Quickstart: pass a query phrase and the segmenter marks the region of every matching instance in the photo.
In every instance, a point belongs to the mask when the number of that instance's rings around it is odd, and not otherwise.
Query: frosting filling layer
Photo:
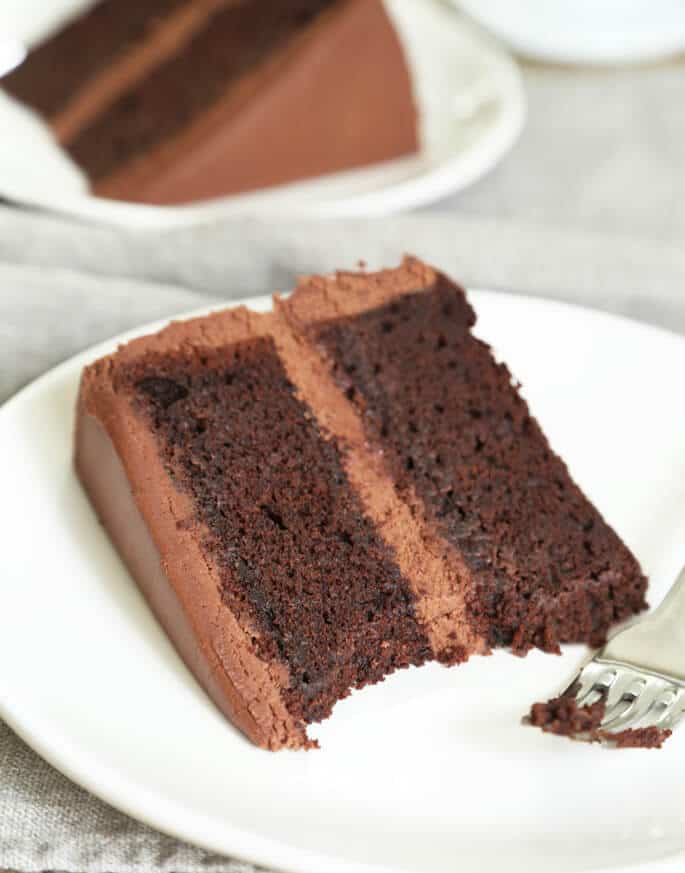
[[[20,101],[25,102],[47,118],[52,119],[65,110],[87,82],[101,73],[111,65],[120,63],[123,58],[154,36],[163,19],[190,5],[189,0],[151,0],[126,4],[123,11],[121,0],[100,0],[93,8],[89,8],[46,41],[32,49],[28,59],[0,80],[0,85]]]
[[[313,23],[320,14],[334,4],[335,0],[291,0],[287,4],[277,0],[246,0],[242,2],[225,4],[206,19],[205,25],[188,40],[182,52],[168,58],[149,71],[147,76],[111,103],[67,143],[70,154],[95,182],[105,178],[122,164],[132,160],[175,136],[224,95],[238,80],[257,68],[265,58],[286,46],[291,39]]]

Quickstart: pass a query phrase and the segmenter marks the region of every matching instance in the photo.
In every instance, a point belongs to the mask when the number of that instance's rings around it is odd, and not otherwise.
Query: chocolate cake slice
[[[562,642],[604,643],[608,626],[644,608],[645,580],[633,556],[572,480],[563,461],[553,451],[504,364],[496,361],[487,345],[470,333],[476,317],[462,290],[442,274],[414,259],[406,259],[401,269],[366,275],[345,273],[305,280],[290,299],[280,303],[280,310],[304,343],[317,348],[323,367],[355,408],[369,445],[384,458],[386,474],[415,519],[434,533],[449,564],[455,564],[470,628],[490,646],[507,645],[520,655],[533,646],[556,652]]]
[[[242,308],[170,326],[158,334],[132,342],[84,370],[77,414],[75,466],[108,532],[183,658],[222,711],[255,742],[267,748],[308,747],[307,724],[327,717],[337,699],[402,667],[435,659],[450,665],[505,643],[521,654],[532,645],[554,651],[563,640],[599,642],[612,622],[644,607],[645,581],[634,558],[573,483],[512,384],[509,373],[469,331],[475,317],[461,290],[444,276],[410,258],[398,270],[309,278],[271,314],[259,315]]]
[[[399,40],[380,0],[170,0],[146,0],[137,3],[102,0],[30,53],[26,61],[0,81],[5,90],[43,115],[61,144],[90,178],[94,192],[106,197],[161,204],[172,204],[246,191],[400,157],[417,150],[417,123],[410,78]]]

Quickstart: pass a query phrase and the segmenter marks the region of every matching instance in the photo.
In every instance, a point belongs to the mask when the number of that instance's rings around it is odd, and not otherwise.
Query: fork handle
[[[600,653],[599,657],[635,664],[653,672],[675,677],[685,681],[685,566],[674,584],[663,600],[659,607],[650,614],[610,640]]]

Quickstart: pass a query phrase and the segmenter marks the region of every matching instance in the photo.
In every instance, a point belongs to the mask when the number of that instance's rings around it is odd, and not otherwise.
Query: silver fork
[[[616,733],[626,730],[653,726],[671,731],[685,714],[685,567],[676,581],[658,608],[646,617],[634,623],[614,637],[584,665],[565,693],[575,695],[578,706],[588,706],[605,697],[605,711],[600,727],[603,732]]]

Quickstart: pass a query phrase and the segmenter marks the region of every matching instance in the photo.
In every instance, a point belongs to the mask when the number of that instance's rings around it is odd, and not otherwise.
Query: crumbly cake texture
[[[539,727],[544,731],[562,736],[577,738],[584,736],[588,738],[597,738],[597,733],[605,711],[605,701],[601,699],[590,705],[580,707],[572,694],[566,694],[544,703],[534,703],[527,720],[532,726]]]
[[[305,281],[281,307],[297,331],[320,350],[329,374],[355,407],[368,442],[382,452],[388,474],[401,498],[437,537],[444,552],[463,565],[461,582],[470,624],[491,646],[510,645],[518,654],[535,647],[558,652],[560,643],[581,640],[601,646],[610,624],[644,608],[645,580],[633,556],[572,480],[563,461],[555,454],[512,380],[506,365],[495,361],[488,346],[470,333],[476,317],[462,290],[443,275],[414,260],[407,260],[401,270],[384,272],[371,276],[347,274]]]
[[[401,46],[381,0],[181,0],[153,0],[124,6],[116,0],[102,0],[33,50],[25,62],[2,79],[0,86],[45,117],[59,142],[89,177],[94,191],[102,196],[145,202],[169,204],[236,193],[396,158],[417,151],[418,128],[410,77]]]
[[[30,105],[48,119],[56,118],[86,81],[91,80],[134,48],[138,47],[152,36],[162,20],[175,12],[184,4],[185,0],[148,0],[127,4],[123,15],[121,0],[102,0],[87,9],[43,42],[32,49],[29,60],[13,70],[1,80],[2,87],[19,100]]]
[[[607,732],[603,734],[603,739],[614,744],[618,748],[651,748],[660,749],[665,741],[672,735],[672,731],[654,726],[625,730],[614,734]]]
[[[259,315],[241,308],[171,325],[156,335],[136,340],[83,371],[77,420],[75,466],[109,534],[185,661],[223,712],[256,743],[270,749],[310,747],[306,724],[323,719],[350,689],[375,682],[396,669],[434,659],[450,665],[505,644],[521,655],[532,646],[555,652],[562,641],[602,641],[610,624],[644,607],[645,580],[628,550],[577,488],[529,412],[505,368],[469,330],[476,318],[461,289],[427,265],[408,257],[397,270],[307,278],[288,300],[277,299],[274,313]]]
[[[122,371],[120,389],[130,393],[136,410],[147,421],[160,445],[162,462],[191,498],[203,531],[203,544],[217,566],[222,600],[243,626],[255,626],[255,651],[264,661],[282,660],[290,669],[290,685],[283,692],[289,710],[308,723],[328,716],[334,701],[344,696],[350,687],[379,680],[392,668],[420,662],[430,655],[429,642],[414,618],[412,592],[399,571],[391,549],[375,531],[345,473],[341,448],[336,438],[324,436],[310,407],[297,397],[271,338],[266,337],[206,352],[199,361],[195,355],[142,356]]]
[[[603,742],[616,748],[650,748],[659,749],[672,734],[671,730],[653,726],[629,729],[618,732],[602,730],[600,726],[605,713],[606,704],[603,697],[591,705],[579,707],[572,691],[545,703],[535,703],[531,708],[530,713],[526,720],[530,725],[540,728],[544,731],[573,739],[589,742]]]

